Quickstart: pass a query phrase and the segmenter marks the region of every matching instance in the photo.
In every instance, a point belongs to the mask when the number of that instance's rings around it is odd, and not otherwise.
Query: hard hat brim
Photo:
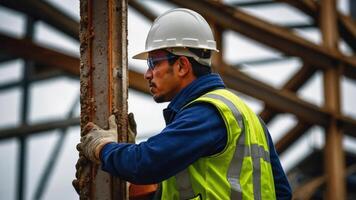
[[[139,53],[135,55],[132,57],[133,59],[146,60],[148,57],[148,52],[150,51],[145,51],[140,53]]]

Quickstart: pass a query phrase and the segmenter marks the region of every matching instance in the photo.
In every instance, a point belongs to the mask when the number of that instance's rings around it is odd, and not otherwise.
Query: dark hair
[[[203,65],[197,62],[194,58],[190,57],[187,57],[190,62],[191,63],[194,76],[197,77],[197,78],[211,73],[211,67],[209,66]]]
[[[197,78],[211,73],[211,67],[207,65],[205,65],[198,63],[195,59],[191,57],[187,57],[192,66],[193,74]],[[196,55],[201,58],[210,58],[211,56],[211,51],[209,50],[198,49],[192,48],[188,48],[189,50],[190,51]],[[170,59],[169,62],[170,65],[173,65],[179,57],[178,55],[175,59]]]

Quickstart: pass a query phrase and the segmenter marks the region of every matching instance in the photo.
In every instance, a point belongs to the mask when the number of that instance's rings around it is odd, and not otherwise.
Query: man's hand
[[[137,126],[134,118],[134,114],[133,113],[129,113],[128,116],[128,142],[131,143],[135,143],[135,141],[137,133]]]
[[[84,131],[84,135],[81,139],[81,143],[77,144],[77,149],[87,158],[92,161],[98,163],[100,163],[100,152],[104,146],[105,145],[112,142],[117,142],[117,126],[114,114],[109,117],[109,130],[104,130],[95,124],[91,122],[88,123],[85,127],[83,131]]]

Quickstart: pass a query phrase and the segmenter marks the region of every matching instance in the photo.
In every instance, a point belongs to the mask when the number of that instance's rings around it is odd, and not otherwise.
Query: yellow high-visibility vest
[[[223,151],[211,156],[203,157],[199,159],[187,168],[176,175],[162,182],[162,199],[167,200],[183,199],[226,200],[231,199],[235,200],[242,199],[276,199],[272,169],[270,162],[270,155],[266,130],[255,113],[237,96],[231,92],[225,89],[219,89],[205,94],[189,103],[186,107],[193,103],[200,102],[205,102],[213,105],[217,108],[225,123],[227,132],[227,144]]]

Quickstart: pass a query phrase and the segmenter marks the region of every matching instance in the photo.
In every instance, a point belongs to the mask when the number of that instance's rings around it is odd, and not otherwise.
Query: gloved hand
[[[129,113],[128,116],[128,142],[131,143],[135,143],[135,141],[137,133],[137,126],[134,118],[134,114],[133,113]]]
[[[76,168],[76,173],[75,175],[76,179],[72,181],[72,184],[78,194],[85,199],[85,196],[87,196],[88,191],[85,191],[85,187],[89,182],[90,173],[90,169],[89,160],[82,155],[80,155],[75,166]]]
[[[99,163],[100,163],[100,152],[103,147],[107,144],[111,142],[117,142],[117,126],[114,114],[109,117],[109,129],[105,130],[101,128],[95,124],[91,122],[90,122],[85,126],[84,131],[88,131],[81,139],[81,143],[78,144],[77,149],[81,152],[82,152],[85,157],[94,162]]]

